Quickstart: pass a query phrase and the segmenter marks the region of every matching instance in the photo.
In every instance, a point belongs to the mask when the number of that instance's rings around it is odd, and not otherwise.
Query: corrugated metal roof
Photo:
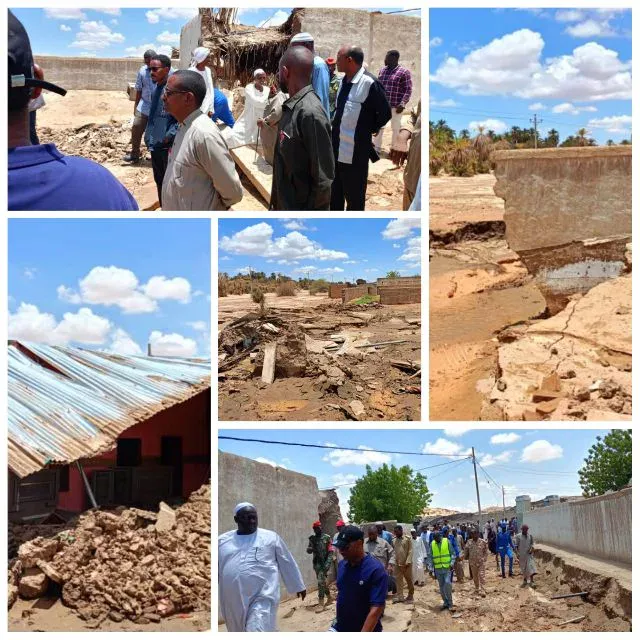
[[[8,466],[17,476],[24,477],[41,469],[49,463],[69,463],[82,458],[88,458],[112,449],[117,438],[124,430],[210,387],[211,381],[211,363],[207,360],[129,356],[69,347],[53,346],[24,342],[13,342],[8,347]]]

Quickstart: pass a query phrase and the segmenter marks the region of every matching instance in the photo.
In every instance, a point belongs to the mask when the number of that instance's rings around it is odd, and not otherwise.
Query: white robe
[[[207,66],[202,72],[194,66],[189,69],[190,70],[199,73],[204,79],[206,87],[206,94],[201,106],[200,109],[206,116],[210,112],[214,112],[214,90],[211,69]]]
[[[245,145],[255,145],[258,140],[259,130],[257,124],[257,120],[264,117],[264,109],[269,98],[270,92],[267,86],[263,87],[262,92],[257,92],[253,82],[245,86],[245,98],[244,111],[237,119],[233,128],[225,130],[223,134],[230,149]]]
[[[303,579],[295,560],[284,542],[276,532],[259,528],[256,533],[248,535],[240,535],[234,530],[220,535],[218,539],[218,582],[220,613],[229,632],[241,632],[245,631],[264,632],[277,631],[277,612],[280,599],[280,575],[283,580],[288,592],[294,594],[305,590]]]
[[[426,550],[422,539],[419,535],[416,539],[412,540],[413,546],[413,580],[421,583],[425,581],[424,560],[427,556]]]

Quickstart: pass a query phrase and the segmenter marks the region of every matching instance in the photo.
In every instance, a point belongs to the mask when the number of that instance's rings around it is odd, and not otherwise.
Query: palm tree
[[[469,130],[465,128],[460,131],[460,135],[459,137],[463,139],[468,139],[470,138],[470,134]]]
[[[550,129],[547,134],[544,145],[546,147],[557,147],[559,142],[559,135],[558,131],[554,129]]]
[[[612,139],[608,139],[606,143],[607,146],[613,146],[615,144],[613,140]]]
[[[588,133],[587,129],[583,127],[579,129],[576,133],[577,133],[578,143],[579,146],[587,146],[588,142],[586,137]]]

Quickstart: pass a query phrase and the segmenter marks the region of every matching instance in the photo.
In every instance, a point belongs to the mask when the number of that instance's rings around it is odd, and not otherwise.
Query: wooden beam
[[[264,360],[262,370],[262,381],[268,384],[272,384],[274,380],[275,374],[276,352],[276,342],[266,345],[264,355]]]
[[[240,168],[242,172],[246,175],[258,191],[268,205],[270,201],[271,195],[273,168],[266,161],[261,154],[259,148],[257,156],[255,146],[244,145],[230,150],[231,156]]]

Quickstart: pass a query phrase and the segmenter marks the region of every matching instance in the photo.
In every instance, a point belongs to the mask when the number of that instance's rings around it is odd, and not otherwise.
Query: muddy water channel
[[[523,266],[500,238],[448,246],[433,253],[430,262],[430,420],[480,420],[483,396],[479,388],[483,386],[482,381],[492,378],[495,373],[498,342],[495,334],[506,327],[539,316],[545,309],[544,299],[532,282]]]

